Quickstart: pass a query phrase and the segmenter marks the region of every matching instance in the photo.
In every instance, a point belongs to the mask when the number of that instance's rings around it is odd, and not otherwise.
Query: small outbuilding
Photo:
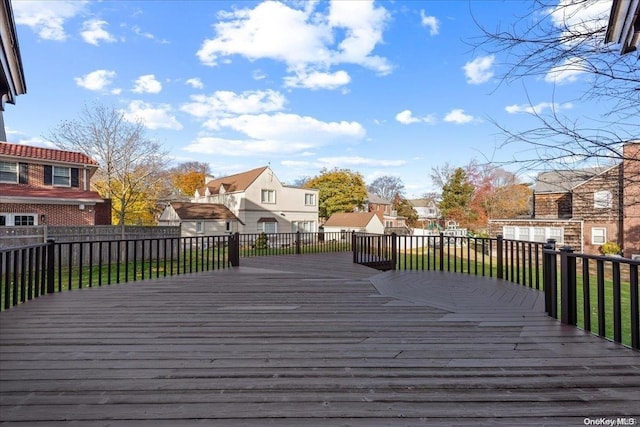
[[[210,235],[217,235],[234,233],[239,230],[239,224],[243,223],[225,206],[221,204],[205,203],[177,202],[170,202],[165,208],[159,219],[159,225],[168,226],[181,226],[181,236],[188,237]]]
[[[385,229],[384,225],[375,212],[347,212],[343,213],[333,213],[323,226],[325,232],[345,232],[350,231],[379,234],[383,234]]]

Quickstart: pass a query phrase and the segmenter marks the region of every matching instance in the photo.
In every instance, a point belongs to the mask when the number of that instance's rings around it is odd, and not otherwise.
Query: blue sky
[[[177,163],[187,161],[207,162],[216,177],[270,164],[281,181],[292,183],[301,177],[317,175],[322,168],[341,167],[360,172],[368,184],[381,175],[399,176],[405,184],[407,197],[418,197],[433,188],[428,175],[433,167],[446,163],[461,167],[472,160],[506,162],[526,155],[527,147],[514,145],[499,148],[503,140],[492,120],[519,130],[536,124],[528,112],[534,105],[540,112],[552,106],[570,116],[597,115],[604,106],[594,102],[574,102],[586,80],[578,74],[550,69],[548,75],[509,85],[499,83],[498,76],[505,71],[500,56],[472,49],[468,41],[480,34],[474,19],[489,28],[509,24],[529,9],[530,1],[339,1],[335,2],[285,1],[105,1],[101,2],[13,0],[13,5],[28,92],[4,110],[8,142],[47,146],[46,136],[63,120],[77,118],[83,105],[97,102],[120,109],[129,120],[143,120],[149,137],[158,140]],[[597,9],[606,14],[610,1],[602,1]]]

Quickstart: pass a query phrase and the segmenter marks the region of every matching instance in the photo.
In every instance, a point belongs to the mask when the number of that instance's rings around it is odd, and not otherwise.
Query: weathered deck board
[[[640,423],[640,354],[548,318],[542,311],[542,299],[538,292],[494,279],[435,272],[378,272],[352,263],[348,253],[242,259],[242,268],[49,295],[0,314],[0,421],[4,425],[64,426],[71,425],[175,426],[180,425],[250,426],[505,425],[583,425],[586,417],[633,417]]]

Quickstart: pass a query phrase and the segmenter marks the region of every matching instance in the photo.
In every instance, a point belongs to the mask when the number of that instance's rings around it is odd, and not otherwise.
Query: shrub
[[[615,255],[620,254],[621,250],[620,246],[617,243],[613,242],[607,242],[600,246],[600,252],[604,255]]]
[[[255,248],[258,249],[267,249],[268,247],[268,238],[267,236],[263,231],[257,238],[255,242]]]

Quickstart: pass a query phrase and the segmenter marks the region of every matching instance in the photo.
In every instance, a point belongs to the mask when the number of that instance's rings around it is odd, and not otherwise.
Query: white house
[[[223,205],[217,204],[201,203],[179,202],[171,202],[166,206],[159,219],[159,225],[168,226],[181,226],[181,235],[186,237],[202,235],[214,235],[236,233],[239,229],[241,222],[230,210]]]
[[[379,234],[383,234],[385,230],[385,226],[375,212],[346,212],[342,213],[333,213],[323,226],[325,232],[348,232],[353,231]]]
[[[192,203],[223,204],[239,219],[239,232],[246,233],[267,232],[265,233],[314,232],[318,231],[318,200],[319,190],[294,187],[283,185],[268,165],[245,172],[215,179],[208,179],[203,187],[196,190]]]

